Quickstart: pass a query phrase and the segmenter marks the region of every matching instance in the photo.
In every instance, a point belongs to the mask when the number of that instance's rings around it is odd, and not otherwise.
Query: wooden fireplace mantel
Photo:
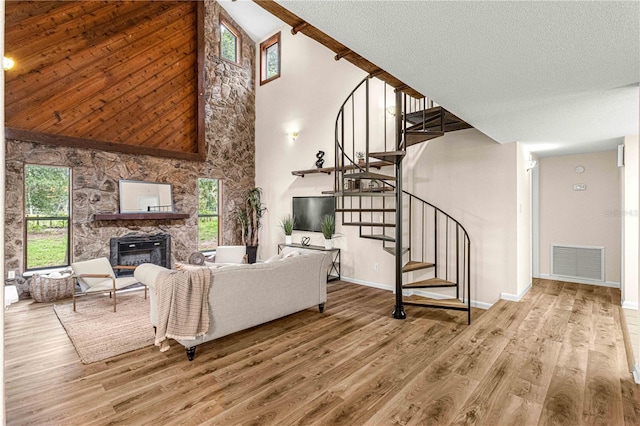
[[[104,221],[127,220],[167,220],[188,219],[191,215],[187,213],[98,213],[93,215],[93,221]]]

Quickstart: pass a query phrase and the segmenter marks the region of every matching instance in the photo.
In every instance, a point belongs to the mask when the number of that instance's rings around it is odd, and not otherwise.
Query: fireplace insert
[[[165,267],[170,268],[171,260],[171,238],[169,234],[162,233],[152,234],[131,233],[120,237],[115,237],[110,239],[110,262],[112,266],[135,266],[145,263],[151,263]],[[120,270],[116,269],[115,272],[117,277],[129,276],[133,275],[133,270]]]

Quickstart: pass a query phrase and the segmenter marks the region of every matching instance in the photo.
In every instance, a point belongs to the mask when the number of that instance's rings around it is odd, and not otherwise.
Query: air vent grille
[[[604,282],[604,261],[605,252],[604,247],[572,246],[562,245],[552,245],[552,275],[580,279],[586,279]]]

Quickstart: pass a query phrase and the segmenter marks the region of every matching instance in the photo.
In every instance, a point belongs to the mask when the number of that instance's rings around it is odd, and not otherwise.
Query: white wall
[[[622,197],[620,209],[622,220],[622,248],[623,252],[622,267],[622,305],[625,310],[625,314],[630,316],[633,311],[633,317],[628,318],[627,324],[635,357],[634,361],[633,372],[636,383],[640,383],[640,361],[637,356],[640,345],[640,336],[637,332],[637,324],[640,324],[640,313],[638,306],[640,287],[640,268],[639,264],[640,254],[640,148],[638,135],[624,137],[624,166],[621,170]]]
[[[605,281],[611,285],[619,285],[620,281],[621,248],[620,229],[620,191],[619,172],[617,166],[617,151],[604,152],[541,158],[540,164],[540,276],[551,276],[551,244],[560,244],[605,247]],[[573,184],[586,184],[586,191],[574,191]],[[575,168],[580,165],[586,169],[583,173],[576,173]]]
[[[516,151],[517,161],[515,172],[517,181],[516,192],[517,203],[516,207],[517,227],[517,241],[516,245],[517,255],[516,294],[519,298],[529,289],[532,283],[532,214],[532,178],[534,171],[533,169],[527,170],[527,164],[529,160],[529,154],[519,142]]]
[[[518,229],[517,220],[518,192],[516,172],[519,143],[499,144],[475,129],[447,133],[444,137],[430,141],[424,148],[409,148],[420,149],[412,175],[414,192],[442,209],[461,223],[467,230],[471,239],[472,299],[482,303],[493,304],[500,298],[502,293],[513,295],[518,294]],[[524,234],[519,243],[526,244],[527,238]],[[416,155],[410,151],[408,156]]]
[[[412,148],[405,170],[415,167],[406,177],[407,189],[440,207],[460,221],[470,233],[472,244],[472,299],[488,305],[497,301],[502,293],[515,295],[529,284],[528,251],[520,253],[526,261],[518,266],[518,249],[529,244],[528,232],[520,232],[518,225],[518,203],[522,203],[521,228],[528,228],[528,176],[516,177],[519,143],[501,145],[474,129],[451,133],[426,145]],[[334,61],[332,52],[301,34],[292,37],[288,26],[281,27],[282,50],[282,77],[256,89],[256,185],[264,189],[264,200],[268,209],[260,235],[259,258],[265,258],[276,253],[278,243],[284,241],[284,234],[277,224],[283,215],[291,213],[292,196],[315,195],[333,188],[333,175],[313,174],[302,177],[291,176],[291,170],[314,169],[315,154],[320,149],[326,152],[324,166],[333,166],[335,121],[340,105],[366,74],[346,61]],[[383,251],[380,241],[360,239],[357,228],[341,227],[338,217],[337,232],[343,235],[334,242],[342,249],[342,275],[353,281],[390,289],[394,287],[394,257]],[[297,243],[302,235],[312,236],[312,244],[324,244],[320,233],[303,233],[295,231],[292,240]],[[287,132],[299,131],[298,138],[294,143],[287,138]],[[383,114],[385,105],[376,101]]]
[[[640,150],[638,136],[626,136],[624,142],[625,156],[625,164],[622,178],[623,182],[621,211],[623,235],[623,248],[624,252],[622,286],[622,292],[623,308],[638,309],[639,279],[640,275],[639,268],[640,249],[638,236],[640,235],[640,204],[639,200],[640,194]]]
[[[265,258],[276,253],[278,242],[284,242],[284,235],[279,225],[280,217],[291,213],[292,196],[318,195],[333,188],[333,175],[313,174],[302,177],[292,176],[291,171],[315,168],[316,154],[320,149],[326,153],[324,167],[332,167],[334,163],[335,120],[340,106],[352,90],[367,74],[345,61],[335,61],[333,52],[302,34],[292,35],[288,26],[282,26],[281,30],[281,77],[262,86],[258,83],[256,93],[256,185],[263,188],[264,194],[263,199],[268,209],[264,217],[263,228],[260,233],[259,258]],[[299,242],[301,235],[311,236],[312,244],[323,245],[323,236],[319,233],[303,233],[295,231],[293,235],[294,242]],[[290,140],[287,134],[296,130],[299,134],[295,142]],[[345,246],[349,238],[338,238],[335,246]],[[338,224],[336,231],[342,232]],[[343,273],[349,269],[343,266]]]

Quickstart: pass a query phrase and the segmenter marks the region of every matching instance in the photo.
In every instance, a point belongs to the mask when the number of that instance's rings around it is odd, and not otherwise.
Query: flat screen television
[[[292,211],[295,218],[294,230],[318,232],[321,232],[321,220],[324,215],[330,215],[334,217],[336,206],[334,197],[330,196],[309,196],[307,197],[293,197],[293,206]]]

